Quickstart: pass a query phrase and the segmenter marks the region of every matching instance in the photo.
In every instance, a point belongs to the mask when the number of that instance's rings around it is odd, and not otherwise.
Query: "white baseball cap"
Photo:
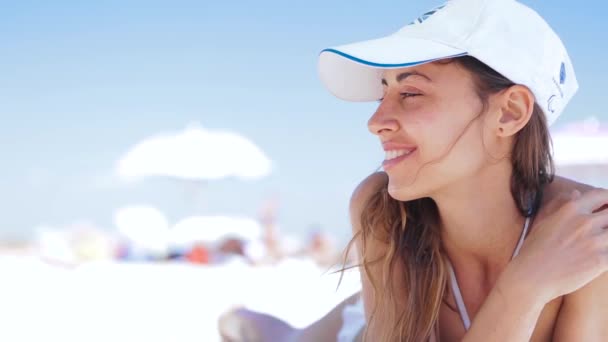
[[[319,58],[320,78],[329,91],[339,98],[350,101],[374,101],[381,98],[383,92],[381,81],[383,69],[409,67],[443,59],[465,56],[475,57],[513,82],[527,86],[532,92],[547,117],[548,124],[552,124],[578,89],[578,85],[572,64],[565,47],[559,37],[535,11],[514,0],[450,0],[444,5],[425,13],[415,21],[405,26],[395,33],[385,37],[326,49],[321,52]]]

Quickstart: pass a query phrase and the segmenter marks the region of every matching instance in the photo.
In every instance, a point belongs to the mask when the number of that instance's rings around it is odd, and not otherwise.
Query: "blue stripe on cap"
[[[413,66],[430,62],[443,59],[452,58],[462,57],[468,55],[468,53],[462,53],[454,55],[448,56],[432,59],[414,62],[394,64],[388,64],[376,63],[368,61],[352,56],[340,51],[334,49],[328,48],[330,49],[325,49],[321,51],[321,53],[325,52],[329,52],[337,54],[348,59],[371,67],[388,68],[406,67]]]

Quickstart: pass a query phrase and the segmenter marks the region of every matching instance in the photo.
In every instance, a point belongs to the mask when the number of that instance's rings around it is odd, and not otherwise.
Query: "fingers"
[[[580,195],[575,201],[578,208],[582,213],[589,213],[596,212],[608,204],[608,191],[603,189],[595,189],[589,191],[584,194]]]
[[[600,211],[593,214],[592,215],[593,226],[594,228],[604,232],[607,236],[608,234],[608,210],[603,210],[605,211]]]
[[[598,209],[594,211],[593,212],[593,213],[597,213],[601,211],[608,211],[608,204],[605,204],[605,205]]]
[[[604,225],[604,228],[600,230],[599,235],[593,238],[598,239],[598,243],[600,247],[601,254],[604,262],[606,271],[608,271],[608,226]]]

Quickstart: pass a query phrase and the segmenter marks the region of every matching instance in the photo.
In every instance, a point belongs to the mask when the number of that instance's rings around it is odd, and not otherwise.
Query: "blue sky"
[[[0,176],[1,237],[26,236],[39,224],[59,226],[85,220],[103,227],[111,227],[113,210],[129,204],[150,204],[164,211],[172,222],[192,214],[220,214],[254,216],[265,199],[277,195],[280,199],[279,224],[287,231],[303,233],[317,224],[344,238],[349,232],[347,206],[351,191],[362,178],[377,168],[382,157],[378,141],[367,131],[366,122],[376,104],[352,104],[334,98],[320,85],[316,68],[318,51],[326,47],[382,36],[398,29],[441,1],[240,1],[59,1],[0,1],[0,155],[3,161]],[[270,176],[256,183],[231,180],[197,184],[158,179],[131,185],[122,184],[113,175],[114,162],[133,144],[155,133],[181,130],[194,121],[209,129],[229,129],[248,137],[261,147],[277,166]],[[608,53],[606,3],[596,0],[580,2],[566,1],[523,1],[540,12],[560,35],[570,52],[581,88],[557,124],[592,116],[608,121],[605,101]]]

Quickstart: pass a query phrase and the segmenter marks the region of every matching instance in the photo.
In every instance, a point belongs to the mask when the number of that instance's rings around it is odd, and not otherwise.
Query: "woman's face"
[[[379,137],[386,154],[383,167],[389,177],[388,190],[392,197],[402,201],[431,196],[463,180],[476,176],[490,162],[485,142],[490,139],[482,138],[484,117],[481,113],[483,109],[482,102],[477,94],[470,73],[457,63],[451,63],[431,63],[409,68],[395,69],[387,69],[383,75],[383,97],[378,108],[369,120],[368,125],[370,131]]]

